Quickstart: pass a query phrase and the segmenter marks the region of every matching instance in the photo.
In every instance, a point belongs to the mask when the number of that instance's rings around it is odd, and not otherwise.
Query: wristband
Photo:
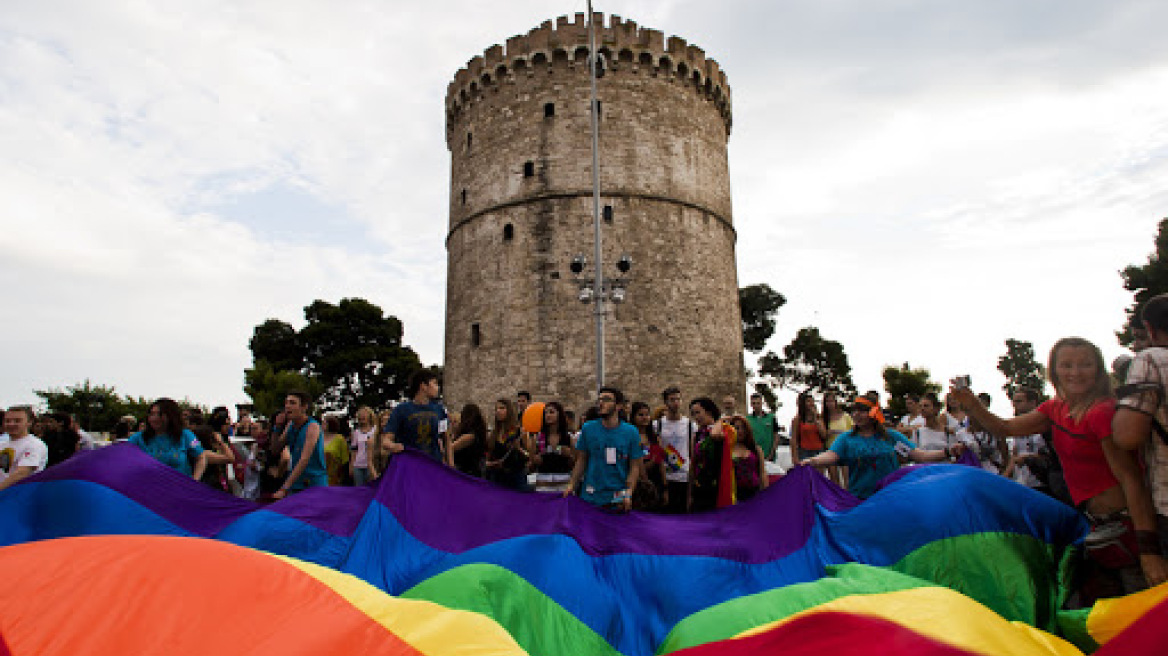
[[[1162,549],[1159,536],[1156,531],[1146,530],[1137,530],[1135,531],[1138,550],[1141,555],[1162,555]]]

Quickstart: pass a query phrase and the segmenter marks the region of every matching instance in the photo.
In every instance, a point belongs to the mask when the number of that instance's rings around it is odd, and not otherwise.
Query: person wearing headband
[[[929,450],[919,448],[905,436],[897,431],[886,428],[884,416],[876,403],[864,395],[856,399],[852,407],[851,414],[854,424],[853,429],[838,436],[829,449],[813,457],[800,460],[799,465],[819,467],[842,464],[848,467],[848,491],[860,499],[866,499],[873,494],[879,481],[896,470],[900,465],[902,459],[918,463],[929,462],[945,462],[961,453],[965,446],[959,443],[945,449]]]

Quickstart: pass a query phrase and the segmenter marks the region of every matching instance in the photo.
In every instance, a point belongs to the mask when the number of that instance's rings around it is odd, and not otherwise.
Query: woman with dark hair
[[[813,397],[808,390],[798,395],[796,416],[792,419],[791,432],[791,438],[796,447],[793,460],[797,461],[810,458],[823,452],[826,447],[827,430],[823,420],[818,411]]]
[[[630,410],[631,422],[640,434],[640,444],[645,453],[642,460],[641,478],[633,494],[633,508],[637,510],[662,510],[668,503],[665,464],[667,455],[653,426],[652,411],[648,404],[638,401],[633,403]]]
[[[535,437],[535,453],[532,459],[532,466],[536,474],[536,491],[561,492],[567,489],[575,462],[575,458],[571,438],[568,431],[566,414],[562,405],[556,401],[549,401],[544,406],[541,430]]]
[[[218,490],[228,492],[232,491],[229,485],[228,467],[234,464],[236,459],[234,450],[224,436],[228,422],[227,418],[215,413],[211,413],[207,424],[194,425],[190,429],[199,441],[207,455],[208,465],[200,480],[209,486]]]
[[[755,441],[750,423],[742,416],[734,416],[729,420],[738,436],[733,448],[732,454],[735,476],[735,492],[736,502],[746,501],[768,486],[768,479],[765,467],[765,459],[761,449]]]
[[[880,480],[898,469],[902,458],[914,462],[944,462],[952,455],[960,454],[964,449],[964,445],[959,443],[946,450],[927,450],[919,448],[901,433],[884,427],[884,417],[878,406],[866,396],[857,397],[852,408],[853,429],[838,436],[830,449],[810,458],[800,461],[799,465],[821,467],[842,463],[849,468],[848,491],[861,499],[866,499],[874,493]]]
[[[1156,553],[1146,553],[1137,542],[1135,531],[1156,531],[1155,514],[1144,476],[1135,454],[1119,448],[1112,440],[1112,422],[1116,405],[1109,374],[1100,349],[1081,337],[1060,338],[1051,349],[1047,372],[1056,395],[1028,413],[1004,420],[988,410],[970,388],[954,383],[949,393],[974,420],[995,436],[1016,437],[1053,431],[1053,447],[1062,464],[1065,480],[1075,506],[1085,514],[1093,529],[1085,542],[1090,567],[1085,573],[1081,602],[1088,606],[1097,598],[1128,594],[1146,586],[1142,573],[1150,578],[1162,578],[1163,559]]]
[[[693,465],[691,480],[692,511],[699,512],[734,505],[734,483],[732,450],[737,438],[733,427],[720,421],[721,411],[715,402],[707,397],[699,397],[690,403],[690,417],[699,426],[695,433]]]
[[[454,466],[460,472],[477,477],[483,477],[483,463],[486,450],[488,429],[480,408],[475,403],[468,403],[463,408],[460,414],[457,430],[458,434],[451,444]]]
[[[159,398],[149,408],[145,430],[131,435],[127,440],[157,460],[197,480],[201,479],[207,467],[208,457],[195,435],[183,426],[182,414],[176,402],[168,398]]]
[[[487,439],[487,454],[485,464],[485,473],[486,479],[507,488],[517,490],[527,490],[526,466],[532,451],[532,447],[525,433],[521,430],[513,402],[508,399],[498,399],[495,408],[494,427]]]

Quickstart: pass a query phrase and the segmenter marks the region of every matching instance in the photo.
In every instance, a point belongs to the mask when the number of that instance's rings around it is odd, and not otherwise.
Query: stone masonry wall
[[[452,157],[447,309],[445,397],[455,408],[474,400],[489,413],[493,400],[528,388],[538,400],[558,399],[581,412],[596,390],[593,306],[579,303],[568,265],[576,253],[593,259],[589,85],[582,14],[572,24],[562,18],[554,31],[549,24],[509,41],[505,56],[497,45],[458,74],[448,94],[448,143]],[[627,252],[635,261],[626,304],[610,305],[606,330],[606,382],[622,388],[633,398],[657,404],[663,387],[679,383],[685,396],[743,394],[742,351],[726,148],[729,126],[729,88],[716,64],[694,47],[616,18],[601,32],[612,64],[599,83],[602,205],[612,206],[612,221],[603,223],[606,277],[614,275],[616,258]],[[471,69],[496,73],[488,81]]]

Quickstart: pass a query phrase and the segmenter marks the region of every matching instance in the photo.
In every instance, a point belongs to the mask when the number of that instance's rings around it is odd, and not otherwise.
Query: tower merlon
[[[570,62],[568,66],[577,68],[586,63],[579,53],[589,46],[586,13],[576,13],[572,17],[561,16],[554,20],[547,20],[527,33],[507,38],[504,45],[492,45],[457,72],[448,87],[445,104],[449,123],[458,116],[464,103],[475,101],[478,94],[488,86],[498,84],[501,76],[522,69],[534,75],[537,64],[550,68],[555,60]],[[715,59],[706,58],[705,50],[677,36],[666,37],[660,30],[639,26],[635,21],[625,20],[618,16],[610,16],[606,26],[604,14],[597,12],[593,15],[597,28],[598,47],[615,61],[621,53],[632,54],[631,70],[655,74],[663,71],[683,77],[717,106],[724,119],[728,134],[732,123],[731,92],[727,77]]]

